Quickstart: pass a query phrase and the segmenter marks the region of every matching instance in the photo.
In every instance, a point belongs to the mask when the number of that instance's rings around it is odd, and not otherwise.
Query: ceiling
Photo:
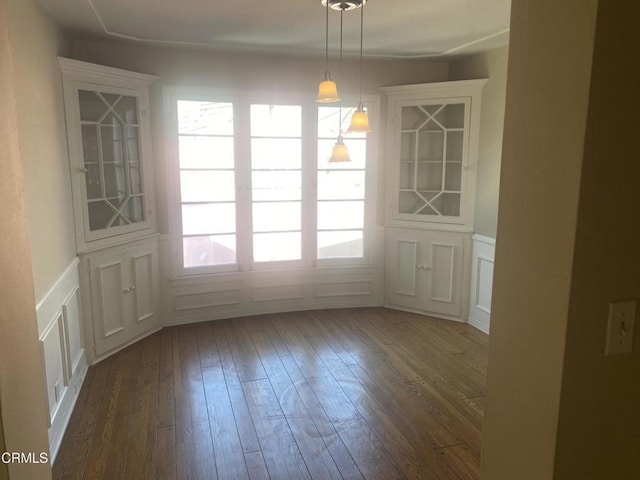
[[[288,54],[319,55],[324,54],[325,36],[325,9],[318,0],[43,0],[37,1],[63,27],[79,33],[155,44],[189,46],[222,50],[264,52]],[[508,42],[510,0],[369,0],[364,9],[364,54],[369,57],[415,58],[470,54],[504,45]],[[344,50],[347,55],[359,53],[360,10],[344,12]],[[334,52],[338,47],[340,13],[330,10],[330,47]]]

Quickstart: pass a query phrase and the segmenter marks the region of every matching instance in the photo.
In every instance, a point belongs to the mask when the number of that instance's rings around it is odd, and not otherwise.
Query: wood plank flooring
[[[470,326],[382,308],[363,308],[274,314],[166,328],[90,368],[52,471],[54,480],[67,479],[207,479],[478,479],[486,370],[488,337]]]

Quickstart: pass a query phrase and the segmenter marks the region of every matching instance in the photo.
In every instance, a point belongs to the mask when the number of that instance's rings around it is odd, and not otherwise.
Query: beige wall
[[[488,79],[483,89],[478,162],[474,228],[475,232],[492,238],[496,238],[499,184],[503,134],[508,54],[508,47],[506,46],[451,63],[449,73],[449,80],[462,80],[482,78]]]
[[[42,11],[34,0],[9,0],[11,46],[14,60],[15,90],[18,115],[19,138],[26,181],[27,206],[36,299],[40,300],[53,285],[75,256],[75,241],[61,81],[61,76],[56,57],[67,52],[67,44],[56,26]]]
[[[504,133],[492,306],[491,332],[481,475],[486,480],[548,480],[554,478],[554,465],[565,352],[565,339],[572,291],[574,246],[578,212],[593,41],[597,4],[596,0],[537,0],[513,0],[512,7]],[[570,338],[569,342],[580,342],[579,338]]]
[[[640,477],[640,324],[636,328],[633,354],[605,357],[604,352],[609,301],[640,298],[640,164],[638,152],[640,93],[638,86],[640,71],[636,61],[640,44],[640,4],[609,0],[599,2],[583,165],[564,365],[556,457],[555,478],[562,479],[626,480]]]
[[[0,401],[2,409],[6,446],[9,451],[20,452],[48,452],[47,423],[42,356],[37,333],[31,255],[29,240],[22,157],[19,142],[19,127],[17,119],[14,74],[14,61],[10,37],[9,25],[13,27],[7,0],[0,0],[0,151],[2,155],[2,169],[0,181],[0,223],[2,230],[0,237],[0,376]],[[27,480],[52,478],[49,464],[10,464],[9,470],[12,480]]]
[[[4,430],[2,418],[2,409],[0,404],[0,454],[6,452],[6,448],[4,436]],[[8,480],[8,468],[6,464],[0,462],[0,480]],[[1,393],[0,395],[0,402],[1,400]]]
[[[273,92],[293,92],[315,98],[317,86],[324,72],[324,59],[319,57],[311,58],[215,52],[86,40],[76,40],[73,45],[73,58],[90,62],[156,75],[161,78],[153,85],[151,93],[154,155],[156,161],[156,176],[159,229],[162,233],[168,233],[168,222],[165,173],[166,158],[164,154],[164,125],[162,86],[182,86],[209,87],[241,91],[253,90]],[[430,63],[423,60],[415,61],[365,60],[364,92],[368,94],[381,94],[379,87],[383,86],[433,82],[448,80],[448,63]],[[351,59],[344,59],[344,81],[337,80],[337,66],[334,58],[329,64],[343,97],[350,95],[357,99],[359,63]],[[384,190],[384,149],[380,148],[381,175],[378,191],[382,198]],[[372,127],[378,130],[379,138],[384,141],[384,122]],[[382,221],[384,211],[381,207],[378,221]],[[385,107],[384,97],[380,99],[383,112]]]

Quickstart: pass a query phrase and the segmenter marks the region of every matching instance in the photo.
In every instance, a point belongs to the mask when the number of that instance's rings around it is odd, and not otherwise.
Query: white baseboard
[[[467,321],[470,325],[471,325],[484,333],[489,334],[490,332],[490,326],[488,321],[486,320],[480,320],[475,318],[471,316],[470,315]]]

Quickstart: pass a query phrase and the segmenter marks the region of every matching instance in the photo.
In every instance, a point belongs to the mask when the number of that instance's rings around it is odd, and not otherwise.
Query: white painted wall
[[[9,0],[10,30],[13,57],[20,146],[26,181],[27,206],[36,299],[40,300],[55,282],[75,256],[75,243],[63,101],[60,71],[56,56],[68,52],[68,43],[61,31],[43,12],[35,0]]]

